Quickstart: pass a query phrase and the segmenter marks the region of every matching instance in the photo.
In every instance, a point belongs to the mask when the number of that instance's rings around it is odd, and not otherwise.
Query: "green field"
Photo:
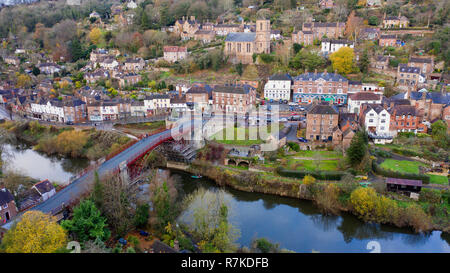
[[[250,127],[248,128],[240,127],[238,128],[234,128],[233,136],[231,138],[226,135],[229,129],[227,128],[220,131],[215,134],[211,137],[211,140],[215,140],[218,143],[230,145],[234,145],[247,146],[257,144],[261,144],[265,142],[265,140],[261,138],[258,133],[258,127]],[[245,136],[244,139],[237,139],[238,134],[240,138],[240,136]],[[271,126],[268,126],[268,133],[271,133]],[[280,130],[282,129],[283,125],[280,123]],[[261,127],[261,130],[266,130],[265,127]],[[250,134],[252,134],[252,139],[249,138]],[[253,136],[257,136],[255,140]]]
[[[342,153],[335,151],[323,151],[307,150],[303,150],[298,152],[293,156],[296,157],[300,157],[311,158],[320,157],[325,159],[328,158],[343,158]]]
[[[429,175],[430,177],[430,183],[433,184],[449,185],[448,178],[446,176],[434,175]]]
[[[425,166],[425,164],[418,162],[414,161],[398,160],[390,159],[386,159],[380,166],[383,168],[388,169],[399,172],[420,174],[419,173],[419,166]]]

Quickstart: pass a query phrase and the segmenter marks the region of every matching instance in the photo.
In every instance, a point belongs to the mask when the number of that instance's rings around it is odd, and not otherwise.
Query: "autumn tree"
[[[363,18],[356,16],[355,11],[353,10],[348,17],[345,30],[345,35],[353,40],[356,40],[362,27],[364,27]]]
[[[94,28],[90,31],[89,36],[89,38],[92,43],[96,45],[98,45],[100,41],[101,37],[102,34],[100,29],[98,28]]]
[[[330,57],[330,61],[331,59],[333,69],[337,71],[338,73],[343,74],[348,74],[352,72],[354,67],[353,61],[354,57],[354,52],[352,48],[346,47],[342,47],[337,51],[331,54]]]
[[[363,219],[368,220],[371,218],[376,206],[377,200],[377,194],[373,188],[367,188],[359,187],[352,192],[350,196],[350,201],[352,205],[355,212]]]
[[[31,84],[31,79],[29,75],[23,74],[19,74],[17,78],[17,87],[25,88],[30,86]]]
[[[69,155],[76,158],[83,154],[83,149],[87,142],[89,138],[86,132],[82,131],[72,130],[70,131],[65,131],[58,135],[56,139],[56,148],[59,154],[65,155]]]
[[[52,253],[66,246],[67,238],[66,231],[59,225],[58,225],[55,217],[45,214],[39,211],[29,211],[24,213],[19,222],[14,225],[4,236],[2,243],[2,249],[8,253]]]

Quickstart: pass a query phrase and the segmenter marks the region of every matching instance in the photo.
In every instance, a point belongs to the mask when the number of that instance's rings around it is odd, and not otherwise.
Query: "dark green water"
[[[279,243],[281,247],[298,252],[309,252],[313,251],[326,252],[361,252],[366,253],[372,250],[367,248],[368,242],[375,241],[379,243],[381,252],[445,252],[450,253],[450,236],[439,231],[426,234],[417,234],[408,229],[401,229],[386,225],[371,224],[362,222],[352,215],[346,214],[339,216],[323,216],[312,203],[308,201],[263,194],[243,192],[224,187],[225,197],[231,209],[231,221],[240,231],[239,244],[248,246],[253,238],[265,237],[274,242]],[[189,194],[200,187],[213,191],[220,189],[214,182],[207,179],[193,179],[190,174],[172,170],[171,173],[181,175],[184,193]]]

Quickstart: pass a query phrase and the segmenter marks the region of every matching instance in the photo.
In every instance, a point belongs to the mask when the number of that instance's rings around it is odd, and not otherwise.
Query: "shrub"
[[[277,173],[282,176],[289,177],[298,178],[302,179],[304,177],[308,175],[312,176],[317,179],[322,180],[340,180],[343,175],[347,173],[346,172],[338,171],[319,171],[297,170],[287,170],[279,166],[276,170]]]
[[[424,202],[435,203],[440,203],[442,198],[441,192],[439,190],[429,189],[423,188],[420,194],[419,200]]]
[[[298,143],[293,142],[289,142],[287,143],[290,149],[295,151],[298,152],[300,151],[300,147]]]

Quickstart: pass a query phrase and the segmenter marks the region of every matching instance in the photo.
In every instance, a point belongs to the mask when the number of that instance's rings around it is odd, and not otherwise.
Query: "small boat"
[[[200,175],[192,175],[191,177],[195,179],[199,179],[203,177]]]

